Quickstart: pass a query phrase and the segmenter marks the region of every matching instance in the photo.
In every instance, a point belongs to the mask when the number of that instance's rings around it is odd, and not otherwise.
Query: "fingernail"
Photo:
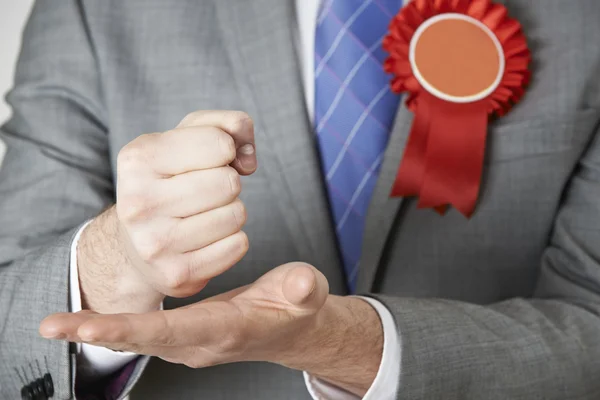
[[[253,145],[251,144],[248,144],[244,145],[238,149],[239,152],[244,155],[252,155],[255,153],[255,149]]]

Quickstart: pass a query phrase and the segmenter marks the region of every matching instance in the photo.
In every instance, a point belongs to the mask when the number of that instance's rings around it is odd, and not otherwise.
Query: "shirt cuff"
[[[77,372],[82,373],[87,377],[98,379],[107,376],[121,368],[134,359],[139,356],[135,353],[123,352],[118,352],[102,347],[86,344],[76,343],[77,365]],[[82,305],[78,273],[77,254],[77,246],[82,233],[91,221],[87,221],[80,229],[77,233],[71,245],[70,256],[69,290],[70,296],[70,312],[78,312],[82,310]]]
[[[392,400],[396,399],[400,384],[401,354],[401,338],[391,313],[383,304],[372,298],[359,296],[360,298],[368,302],[378,313],[381,320],[384,334],[384,340],[382,357],[378,372],[371,386],[363,398],[363,400]],[[310,394],[314,400],[352,400],[361,398],[340,388],[310,375],[304,371],[304,377],[307,388]]]

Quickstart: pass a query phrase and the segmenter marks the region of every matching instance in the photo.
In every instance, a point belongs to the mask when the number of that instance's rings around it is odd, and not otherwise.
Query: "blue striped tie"
[[[324,0],[318,16],[315,41],[315,123],[324,174],[349,290],[352,294],[355,290],[362,243],[365,217],[379,171],[400,97],[390,91],[390,76],[384,72],[382,64],[386,57],[381,45],[391,19],[398,11],[402,0]]]

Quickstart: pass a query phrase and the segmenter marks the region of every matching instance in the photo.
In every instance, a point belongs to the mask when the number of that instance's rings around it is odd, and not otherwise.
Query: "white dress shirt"
[[[363,399],[368,400],[390,400],[395,399],[399,384],[398,380],[401,358],[401,348],[400,337],[391,313],[379,302],[370,298],[362,298],[372,305],[380,316],[384,332],[384,341],[382,358],[375,380]],[[297,46],[301,63],[302,79],[304,88],[305,100],[310,120],[314,120],[314,52],[315,30],[320,7],[327,7],[330,1],[312,0],[296,0],[297,34]],[[88,376],[105,376],[117,370],[138,356],[132,353],[117,352],[101,347],[85,344],[77,345],[78,359],[77,371],[84,372]],[[342,389],[304,373],[307,388],[313,399],[318,400],[354,400],[358,397]],[[77,244],[81,233],[87,224],[80,229],[71,246],[70,274],[70,288],[71,312],[81,311],[81,301],[77,265]]]

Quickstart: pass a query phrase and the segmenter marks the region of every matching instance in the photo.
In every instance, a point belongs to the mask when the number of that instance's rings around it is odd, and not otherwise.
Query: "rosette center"
[[[438,98],[455,103],[468,103],[483,99],[495,91],[500,83],[504,74],[505,62],[503,49],[497,37],[486,25],[474,18],[462,14],[449,13],[438,15],[427,20],[416,31],[410,43],[410,61],[414,75],[424,89]]]

